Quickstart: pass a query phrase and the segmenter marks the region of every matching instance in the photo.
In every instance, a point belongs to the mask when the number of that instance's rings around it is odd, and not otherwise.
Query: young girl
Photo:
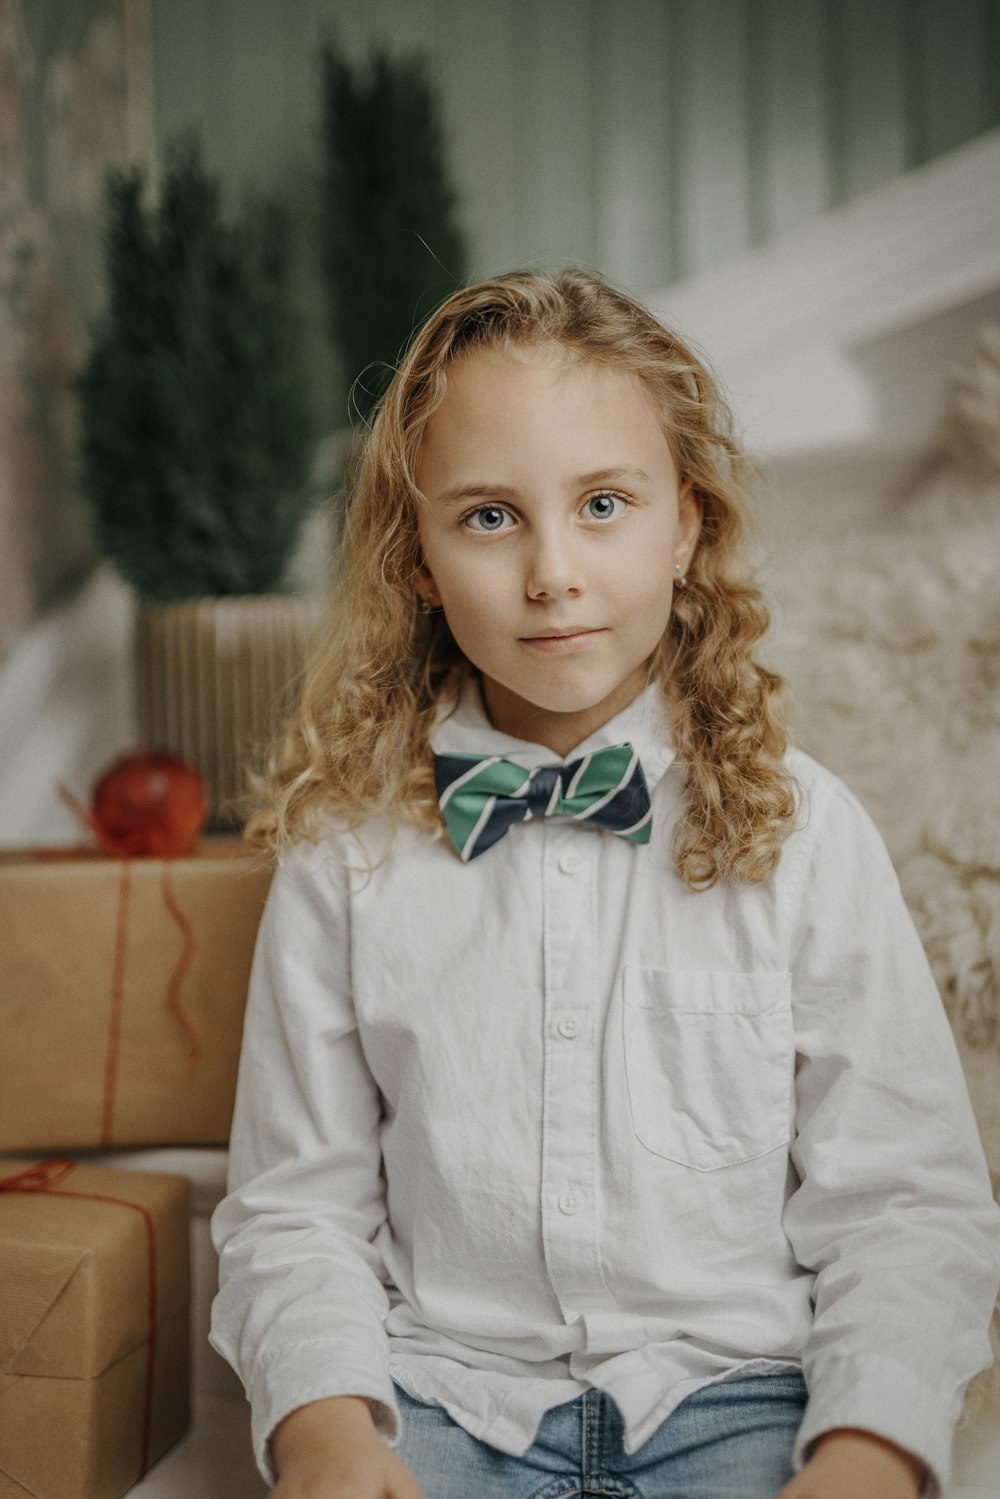
[[[746,470],[712,379],[692,352],[637,304],[589,275],[515,273],[453,295],[419,332],[374,417],[353,488],[332,615],[250,834],[280,855],[259,935],[248,1005],[226,1197],[213,1219],[222,1272],[211,1337],[248,1388],[258,1462],[282,1499],[550,1499],[592,1494],[667,1499],[904,1499],[942,1492],[964,1385],[991,1358],[986,1329],[1000,1277],[1000,1225],[955,1046],[883,844],[853,795],[807,756],[786,749],[775,677],[752,658],[768,617],[737,561]]]

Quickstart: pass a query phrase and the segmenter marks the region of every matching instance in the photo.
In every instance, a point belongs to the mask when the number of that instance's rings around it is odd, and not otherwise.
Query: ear
[[[701,498],[694,489],[692,479],[686,479],[681,487],[678,497],[678,529],[675,547],[675,561],[680,567],[682,572],[686,572],[695,551],[702,523],[704,506]]]
[[[438,602],[437,589],[432,575],[425,562],[421,561],[416,567],[413,575],[418,596],[425,604],[436,606]]]

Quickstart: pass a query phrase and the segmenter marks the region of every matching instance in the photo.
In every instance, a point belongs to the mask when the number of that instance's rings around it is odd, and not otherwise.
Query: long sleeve
[[[213,1238],[220,1257],[220,1290],[213,1307],[211,1343],[238,1370],[251,1400],[254,1449],[263,1476],[274,1482],[268,1439],[281,1418],[304,1403],[338,1394],[368,1396],[382,1429],[392,1430],[397,1416],[383,1324],[388,1305],[382,1264],[373,1242],[386,1213],[379,1144],[380,1098],[361,1051],[350,988],[350,933],[343,866],[324,856],[322,847],[297,846],[275,874],[260,926],[251,976],[230,1151],[228,1193],[212,1217]]]
[[[791,950],[797,1055],[795,1138],[790,1152],[801,1182],[786,1203],[783,1226],[798,1262],[816,1273],[814,1323],[802,1355],[811,1400],[795,1446],[796,1468],[807,1458],[811,1442],[832,1427],[855,1426],[872,1430],[920,1456],[932,1470],[927,1492],[935,1496],[949,1479],[952,1435],[966,1385],[991,1359],[987,1330],[1000,1276],[1000,1224],[959,1058],[937,990],[881,839],[856,800],[838,784],[821,816]]]

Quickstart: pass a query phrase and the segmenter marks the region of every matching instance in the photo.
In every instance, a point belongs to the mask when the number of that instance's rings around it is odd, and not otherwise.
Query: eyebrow
[[[443,491],[438,497],[438,504],[452,505],[472,499],[495,499],[511,497],[516,491],[510,486],[460,482]],[[577,476],[573,482],[575,487],[585,487],[596,483],[650,482],[649,474],[638,468],[621,466],[601,469]]]

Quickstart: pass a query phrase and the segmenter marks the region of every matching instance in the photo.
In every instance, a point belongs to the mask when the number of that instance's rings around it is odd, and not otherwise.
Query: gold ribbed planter
[[[139,733],[143,744],[175,753],[196,766],[205,780],[211,826],[238,826],[247,789],[246,767],[257,762],[281,718],[291,706],[290,691],[299,676],[309,636],[318,616],[321,600],[304,596],[263,595],[257,596],[206,598],[163,605],[140,605],[136,620],[136,694]]]

